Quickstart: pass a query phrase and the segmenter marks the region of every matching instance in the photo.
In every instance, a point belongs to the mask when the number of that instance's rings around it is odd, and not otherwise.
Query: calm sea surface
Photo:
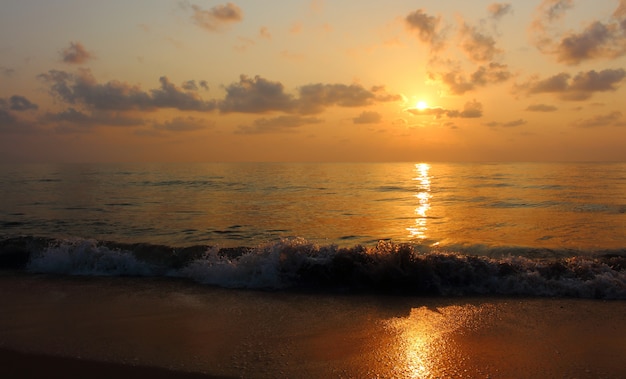
[[[142,242],[172,246],[217,245],[222,247],[257,246],[290,237],[300,237],[320,245],[333,244],[341,246],[372,245],[381,240],[480,253],[498,247],[536,248],[592,252],[626,248],[626,163],[507,164],[389,163],[379,164],[314,164],[247,163],[243,164],[130,164],[0,165],[0,237],[41,236],[57,238],[75,237],[120,242]]]

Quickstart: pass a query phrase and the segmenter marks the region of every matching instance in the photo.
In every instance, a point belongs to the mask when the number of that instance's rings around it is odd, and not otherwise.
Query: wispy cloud
[[[466,102],[462,110],[447,109],[439,107],[431,107],[424,109],[419,109],[413,108],[407,109],[407,112],[417,116],[433,116],[437,118],[444,116],[451,118],[480,118],[483,114],[483,107],[481,103],[475,100]]]
[[[490,122],[486,124],[487,126],[492,127],[500,127],[509,128],[521,126],[527,124],[527,121],[523,119],[519,119],[515,120],[506,122]]]
[[[296,132],[298,128],[305,125],[322,123],[324,120],[314,117],[304,117],[297,115],[285,115],[272,118],[263,118],[255,120],[252,125],[242,125],[238,127],[237,134],[257,134],[280,133],[289,133]]]
[[[85,63],[89,60],[94,58],[94,55],[86,50],[84,46],[79,42],[70,42],[70,46],[64,49],[60,52],[61,56],[63,62],[70,64],[81,64]]]
[[[415,33],[420,40],[435,49],[441,47],[443,40],[441,33],[441,18],[426,14],[423,9],[419,9],[412,12],[405,17],[405,24],[409,30]]]
[[[608,126],[624,126],[623,114],[619,111],[614,111],[609,113],[601,115],[597,115],[590,118],[578,120],[573,125],[577,127],[586,128],[592,128]]]
[[[472,61],[477,62],[485,62],[492,61],[501,50],[496,47],[496,42],[494,38],[488,34],[481,31],[476,27],[464,23],[461,25],[460,32],[461,40],[460,45],[463,50]]]
[[[528,106],[525,110],[527,111],[536,112],[553,112],[558,110],[557,106],[542,104],[533,104]]]
[[[157,122],[153,125],[154,129],[159,130],[179,132],[183,132],[199,130],[204,129],[211,128],[215,126],[215,122],[191,116],[185,117],[177,117],[170,120],[161,123]]]
[[[512,11],[512,7],[510,3],[493,3],[488,6],[487,11],[488,9],[489,16],[495,19],[499,19],[505,15],[511,13]]]
[[[380,113],[373,111],[364,111],[356,117],[352,119],[354,124],[373,124],[380,123],[382,119],[382,115]]]
[[[206,10],[197,5],[193,4],[189,5],[185,2],[180,4],[185,8],[190,8],[193,13],[191,18],[195,24],[204,29],[211,32],[216,32],[224,30],[228,25],[242,21],[243,17],[243,11],[236,4],[230,3],[218,5]]]
[[[0,66],[0,74],[1,74],[6,77],[12,77],[16,72],[16,70],[15,69],[2,66]]]

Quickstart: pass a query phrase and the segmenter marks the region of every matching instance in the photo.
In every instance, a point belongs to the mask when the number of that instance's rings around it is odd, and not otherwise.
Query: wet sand
[[[501,378],[626,378],[626,302],[569,299],[503,298],[435,298],[244,291],[212,288],[175,280],[131,278],[60,277],[2,272],[0,280],[0,376],[21,378],[52,377],[116,377],[188,378],[201,377],[289,378],[370,377],[392,378],[466,377]]]

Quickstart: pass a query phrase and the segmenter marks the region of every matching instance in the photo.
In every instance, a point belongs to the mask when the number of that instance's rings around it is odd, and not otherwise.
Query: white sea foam
[[[368,247],[358,245],[350,248],[340,248],[334,245],[320,246],[301,238],[293,238],[252,248],[243,248],[232,250],[208,247],[203,254],[189,254],[181,261],[174,262],[171,257],[177,253],[176,249],[160,246],[141,245],[141,252],[130,245],[125,249],[85,239],[73,239],[59,240],[32,254],[27,270],[34,273],[50,273],[70,275],[139,276],[170,276],[190,279],[199,283],[231,288],[271,289],[304,288],[316,290],[369,291],[414,294],[445,295],[493,294],[506,295],[557,296],[615,299],[626,299],[626,256],[617,254],[599,257],[575,256],[548,259],[517,256],[494,257],[462,254],[439,250],[424,251],[409,245],[381,241],[377,245]]]
[[[48,247],[40,252],[33,254],[27,269],[34,273],[50,273],[72,275],[130,276],[146,276],[154,274],[148,264],[137,259],[132,252],[115,250],[99,245],[97,241],[89,239],[67,239],[60,241],[56,244]]]

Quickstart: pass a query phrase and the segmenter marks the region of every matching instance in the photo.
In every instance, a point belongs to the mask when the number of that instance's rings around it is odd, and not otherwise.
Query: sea
[[[486,295],[626,299],[626,163],[458,163],[410,162],[402,163],[204,163],[72,164],[0,164],[0,269],[29,274],[178,278],[209,286],[270,291],[296,291],[453,296]]]

